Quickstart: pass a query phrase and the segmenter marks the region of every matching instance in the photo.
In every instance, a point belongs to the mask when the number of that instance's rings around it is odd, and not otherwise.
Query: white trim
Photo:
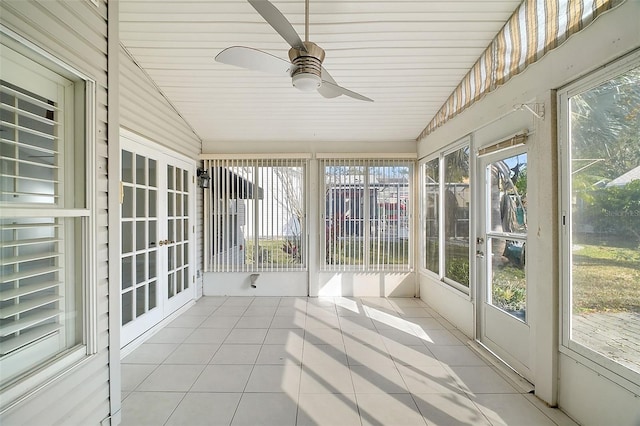
[[[192,173],[195,169],[195,161],[191,158],[177,151],[172,150],[156,142],[149,138],[129,130],[123,127],[120,127],[120,136],[128,139],[134,142],[161,153],[181,160],[188,163],[193,166],[193,170],[190,170]]]
[[[97,252],[97,180],[96,127],[96,84],[92,81],[86,81],[85,86],[85,103],[84,107],[85,117],[85,147],[86,169],[85,184],[86,208],[89,214],[88,223],[83,220],[83,234],[86,240],[85,252],[87,256],[82,264],[83,270],[83,276],[87,283],[83,287],[84,306],[85,342],[87,349],[87,354],[94,354],[98,352],[98,309]]]
[[[8,387],[0,392],[0,415],[6,412],[23,401],[28,399],[41,390],[66,375],[79,366],[93,358],[93,356],[87,356],[84,344],[70,349],[42,366],[35,372],[11,386]]]
[[[252,154],[242,154],[238,153],[232,154],[206,154],[204,153],[199,155],[199,160],[234,160],[249,159],[253,160],[270,159],[311,159],[312,155],[308,153],[281,153],[267,154],[263,153],[259,154],[258,153]]]
[[[82,72],[35,44],[2,24],[0,24],[0,32],[19,44],[27,48],[40,57],[39,59],[44,59],[48,62],[73,75],[77,79],[88,81],[95,82],[89,75]],[[29,59],[34,59],[28,55]]]
[[[118,174],[121,168],[120,159],[120,69],[119,16],[119,1],[113,1],[108,4],[107,11],[107,65],[108,69],[107,82],[107,136],[107,146],[108,168],[112,172],[107,174],[107,206],[109,212],[119,212],[120,193],[119,179],[112,178],[113,172]],[[109,413],[113,419],[110,424],[119,424],[121,417],[122,394],[121,387],[122,379],[120,357],[121,321],[120,317],[121,303],[119,295],[121,271],[121,265],[119,261],[108,261],[108,268],[109,277],[108,286],[110,296],[108,300],[108,323],[109,331],[108,335]],[[118,230],[120,226],[119,214],[112,213],[107,215],[108,227],[108,259],[118,259],[121,245],[120,232],[113,230]]]
[[[74,218],[87,217],[91,218],[92,212],[88,209],[75,209],[53,208],[48,208],[51,206],[47,204],[42,204],[39,209],[34,208],[34,204],[30,207],[23,207],[3,206],[0,212],[0,218],[15,217],[23,217],[42,218],[57,217]]]
[[[375,153],[368,152],[364,153],[316,153],[315,156],[316,159],[373,159],[371,160],[380,159],[400,159],[413,160],[417,159],[417,153]]]

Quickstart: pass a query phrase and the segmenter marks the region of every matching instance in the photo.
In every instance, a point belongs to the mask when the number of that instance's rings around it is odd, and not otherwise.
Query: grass
[[[621,312],[625,311],[640,312],[640,250],[636,248],[622,247],[616,247],[601,245],[582,244],[575,247],[573,253],[573,303],[574,313],[607,312]]]
[[[520,311],[526,309],[526,283],[525,272],[523,268],[508,264],[502,267],[493,269],[492,296],[492,304],[508,312]]]

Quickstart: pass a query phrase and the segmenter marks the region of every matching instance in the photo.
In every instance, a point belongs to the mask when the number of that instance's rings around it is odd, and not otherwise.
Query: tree
[[[633,235],[640,246],[640,180],[635,180],[625,185],[617,187],[616,186],[597,189],[590,192],[589,202],[585,207],[585,212],[587,217],[597,232],[601,232],[619,235]]]

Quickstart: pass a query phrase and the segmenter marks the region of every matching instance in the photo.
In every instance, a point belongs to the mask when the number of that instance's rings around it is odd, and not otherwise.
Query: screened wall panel
[[[243,159],[205,160],[205,168],[210,173],[211,181],[208,223],[209,242],[205,247],[209,271],[220,272],[247,271],[273,271],[304,270],[306,266],[305,234],[306,204],[304,193],[306,178],[306,160],[297,159],[263,160]]]
[[[320,172],[324,183],[322,223],[324,230],[324,237],[321,241],[322,270],[384,271],[405,271],[411,269],[411,236],[412,186],[413,160],[322,159],[320,166]]]

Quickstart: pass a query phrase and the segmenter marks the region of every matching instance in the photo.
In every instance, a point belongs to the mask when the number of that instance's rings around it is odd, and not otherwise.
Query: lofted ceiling
[[[323,64],[339,85],[374,99],[372,104],[344,96],[326,100],[317,93],[301,92],[292,86],[290,78],[261,73],[215,62],[214,57],[226,47],[239,45],[256,48],[287,60],[289,46],[246,0],[120,0],[120,41],[203,141],[215,141],[219,143],[291,141],[343,142],[358,141],[386,142],[415,140],[519,4],[521,0],[388,0],[310,0],[310,39],[327,51]],[[305,0],[273,0],[272,2],[290,22],[304,41]]]

